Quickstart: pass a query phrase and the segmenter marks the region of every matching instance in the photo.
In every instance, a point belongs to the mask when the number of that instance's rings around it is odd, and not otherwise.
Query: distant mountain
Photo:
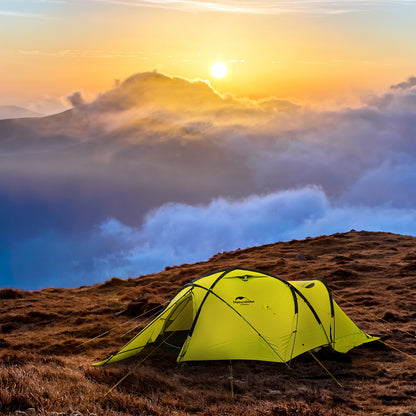
[[[0,106],[0,119],[24,118],[31,117],[38,117],[42,116],[42,114],[34,112],[25,108],[17,106],[10,105],[10,106],[6,105],[8,106]]]

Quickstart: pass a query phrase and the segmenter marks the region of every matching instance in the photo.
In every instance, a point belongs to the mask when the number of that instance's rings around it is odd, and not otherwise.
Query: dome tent
[[[327,346],[338,352],[345,353],[352,348],[378,339],[363,332],[353,323],[332,298],[331,294],[325,283],[318,279],[303,281],[286,281],[272,274],[244,268],[228,268],[210,273],[194,280],[183,287],[167,304],[160,314],[118,352],[107,359],[93,365],[105,365],[125,359],[140,353],[147,344],[164,341],[176,334],[179,352],[177,359],[178,364],[189,361],[222,360],[254,360],[289,363],[296,356],[319,347]]]

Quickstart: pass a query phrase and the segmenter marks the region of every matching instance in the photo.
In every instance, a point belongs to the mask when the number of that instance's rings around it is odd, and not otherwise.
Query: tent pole
[[[234,390],[233,379],[233,375],[232,362],[230,358],[229,370],[230,374],[230,378],[231,394],[233,400],[234,398]]]
[[[284,364],[289,368],[287,369],[291,369],[291,368],[288,364],[278,353],[275,349],[253,325],[239,312],[232,306],[226,301],[217,294],[210,289],[205,288],[205,287],[194,284],[195,287],[198,287],[207,291],[207,293],[211,293],[215,296],[232,310],[250,326],[260,337],[272,350],[279,358],[283,364]],[[195,317],[194,322],[194,324],[196,319]]]

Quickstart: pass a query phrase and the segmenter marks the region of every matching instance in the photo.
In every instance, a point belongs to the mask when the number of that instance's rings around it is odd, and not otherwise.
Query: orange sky
[[[40,110],[65,102],[65,96],[80,90],[87,99],[111,87],[116,79],[123,79],[135,73],[155,69],[170,75],[207,79],[221,92],[231,92],[239,96],[262,97],[271,95],[301,101],[328,101],[343,103],[375,89],[384,89],[416,73],[416,26],[414,22],[416,7],[412,1],[403,2],[385,1],[378,6],[364,0],[331,2],[327,1],[292,2],[270,1],[176,1],[165,2],[132,0],[84,1],[0,1],[0,77],[0,105],[9,104],[25,105]],[[210,65],[217,60],[228,64],[228,75],[218,81],[210,75]]]

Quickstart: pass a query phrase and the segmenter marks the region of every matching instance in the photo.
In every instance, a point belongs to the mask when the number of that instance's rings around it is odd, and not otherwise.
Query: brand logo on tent
[[[249,298],[241,296],[238,297],[237,296],[233,302],[235,304],[247,305],[255,302],[253,301],[255,300],[250,300]]]

